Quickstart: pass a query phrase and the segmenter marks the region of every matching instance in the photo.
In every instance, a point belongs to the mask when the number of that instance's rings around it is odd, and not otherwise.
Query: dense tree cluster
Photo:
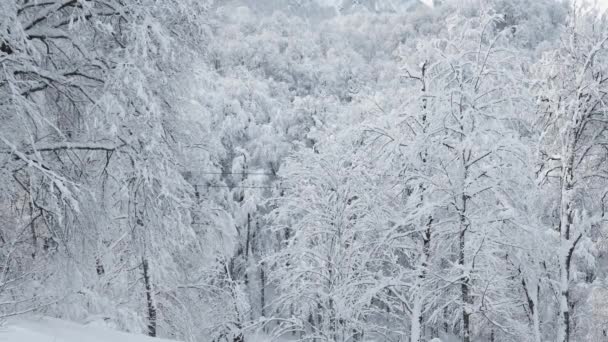
[[[369,341],[605,341],[608,330],[608,18],[595,8],[547,0],[359,1],[257,1],[253,5],[238,1],[162,0],[0,0],[0,319],[32,312],[186,341],[245,342],[259,335],[268,340],[364,342]]]

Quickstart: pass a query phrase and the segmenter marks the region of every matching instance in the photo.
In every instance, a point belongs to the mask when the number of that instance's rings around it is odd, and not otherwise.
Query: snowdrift
[[[152,338],[144,335],[140,335],[121,332],[97,326],[83,325],[53,318],[47,318],[29,317],[27,318],[12,319],[3,323],[0,327],[0,342],[176,342],[164,339]]]

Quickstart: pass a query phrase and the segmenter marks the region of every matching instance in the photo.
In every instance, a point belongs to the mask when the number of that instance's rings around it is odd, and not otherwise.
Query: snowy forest
[[[310,342],[608,342],[608,17],[596,3],[548,0],[0,0],[0,322],[25,315],[41,315],[185,342],[305,341]]]

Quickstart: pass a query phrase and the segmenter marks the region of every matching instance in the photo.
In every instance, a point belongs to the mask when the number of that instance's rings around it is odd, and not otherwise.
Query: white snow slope
[[[139,335],[126,333],[95,326],[82,325],[62,320],[50,318],[42,318],[29,317],[9,320],[0,326],[0,342],[172,342],[168,340],[156,338],[151,338],[144,335]]]

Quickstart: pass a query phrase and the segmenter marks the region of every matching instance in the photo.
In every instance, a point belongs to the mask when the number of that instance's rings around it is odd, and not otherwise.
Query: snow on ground
[[[0,324],[0,342],[178,342],[165,339],[153,338],[147,336],[122,332],[114,330],[101,326],[90,324],[85,325],[48,317],[35,317],[18,318],[11,319]],[[256,342],[293,342],[298,337],[289,335],[278,339],[274,339],[264,334],[259,333],[247,336],[247,341]],[[457,341],[457,337],[452,337],[441,340],[435,339],[431,342],[444,342]],[[374,342],[372,339],[366,342]]]
[[[0,342],[172,342],[168,340],[121,332],[101,327],[88,325],[83,325],[53,318],[27,317],[28,318],[11,319],[0,326]]]

